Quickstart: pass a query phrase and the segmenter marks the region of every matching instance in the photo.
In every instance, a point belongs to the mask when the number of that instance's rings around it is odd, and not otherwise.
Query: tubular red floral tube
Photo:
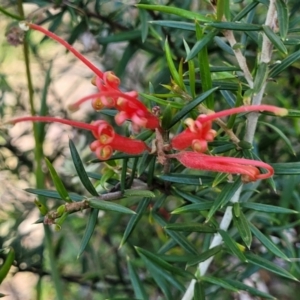
[[[190,151],[184,151],[174,154],[166,155],[170,158],[175,158],[181,163],[188,168],[218,172],[234,174],[242,174],[242,180],[245,182],[255,181],[261,179],[265,179],[273,176],[274,172],[273,168],[269,165],[265,163],[260,161],[241,158],[211,156],[201,153],[194,152]],[[268,173],[261,173],[258,168],[264,168]]]
[[[87,130],[91,131],[96,139],[90,146],[91,150],[102,160],[109,159],[112,154],[114,150],[120,151],[129,154],[139,154],[150,149],[148,147],[143,141],[133,139],[119,135],[115,132],[112,126],[105,121],[101,120],[95,122],[91,124],[71,120],[52,117],[42,116],[28,116],[26,117],[22,117],[11,120],[5,123],[14,124],[25,121],[40,122],[52,123],[53,122],[65,124],[70,126]]]

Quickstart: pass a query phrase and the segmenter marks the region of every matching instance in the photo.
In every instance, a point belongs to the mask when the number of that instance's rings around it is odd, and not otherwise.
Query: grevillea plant
[[[25,21],[21,1],[19,6],[21,32],[15,29],[8,34],[9,40],[23,43],[26,63],[30,105],[30,112],[6,117],[2,127],[32,121],[36,148],[35,152],[37,187],[26,190],[38,197],[34,202],[41,215],[36,224],[43,223],[52,276],[57,299],[68,299],[70,278],[58,268],[60,258],[55,256],[54,237],[60,236],[65,243],[69,234],[82,238],[80,244],[72,246],[85,271],[74,282],[91,287],[97,294],[97,284],[105,286],[101,292],[104,298],[157,299],[234,299],[242,290],[256,297],[275,299],[258,272],[259,268],[288,281],[292,287],[300,274],[299,268],[291,264],[292,258],[298,258],[292,244],[294,240],[283,237],[270,222],[278,223],[282,228],[286,225],[277,218],[277,214],[297,214],[296,207],[278,207],[274,200],[277,188],[285,186],[284,180],[277,180],[276,174],[300,174],[298,163],[278,163],[277,153],[285,144],[289,149],[293,147],[281,125],[289,118],[300,117],[300,112],[288,105],[273,105],[274,101],[267,96],[267,84],[276,84],[275,78],[299,58],[300,54],[288,49],[288,6],[284,0],[248,1],[240,12],[230,7],[229,0],[219,1],[208,1],[210,13],[206,14],[176,7],[153,4],[138,4],[140,31],[136,40],[135,33],[115,33],[116,41],[128,40],[130,47],[125,52],[123,61],[130,52],[139,48],[149,52],[151,64],[159,57],[168,75],[159,82],[151,84],[147,94],[133,90],[127,91],[123,85],[124,73],[116,70],[103,71],[78,51],[66,40],[52,32],[56,27],[54,22],[48,29],[33,17],[31,21]],[[53,115],[46,110],[36,113],[33,99],[27,39],[34,31],[60,44],[89,69],[91,81],[98,91],[75,100],[68,106],[68,115],[81,110],[82,104],[89,102],[94,110],[91,122],[82,122]],[[44,159],[56,190],[46,189],[43,169],[44,123],[71,127],[89,140],[89,164],[97,164],[99,172],[89,172],[76,143],[70,140],[69,151],[79,179],[85,189],[78,192],[53,166],[54,159]],[[16,250],[11,249],[0,271],[0,282],[8,273],[9,268],[13,263],[19,270],[22,260]],[[83,5],[78,11],[107,23],[114,30],[113,22]],[[262,5],[267,8],[264,24],[258,24],[254,17],[256,7]],[[97,236],[108,245],[93,254],[92,245],[97,243]],[[255,275],[265,286],[265,290],[251,286]],[[85,232],[77,232],[71,220],[80,220]],[[90,266],[95,276],[90,282],[86,259],[94,262]],[[209,52],[216,45],[225,62]],[[117,267],[115,274],[108,266],[114,259]],[[108,256],[115,255],[113,259],[102,260],[104,248]],[[256,55],[254,64],[248,52],[248,47]],[[128,29],[119,22],[116,27],[120,31]],[[42,259],[37,274],[44,274]],[[59,204],[53,204],[48,198],[61,199]],[[105,37],[100,36],[99,43],[105,44]],[[183,35],[174,36],[170,28]],[[268,145],[261,146],[263,135]],[[77,265],[71,270],[78,275]],[[28,270],[34,272],[35,268],[29,265]],[[276,133],[276,144],[271,140]],[[281,265],[276,263],[276,258],[282,261]],[[41,107],[49,106],[45,101]],[[22,31],[26,35],[23,42]]]

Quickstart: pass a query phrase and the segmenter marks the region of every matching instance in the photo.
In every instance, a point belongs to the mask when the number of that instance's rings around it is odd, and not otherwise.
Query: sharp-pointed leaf
[[[136,214],[135,212],[128,208],[116,203],[112,202],[105,201],[94,198],[89,198],[87,201],[90,207],[98,209],[98,210],[111,211],[127,214]]]
[[[145,10],[140,9],[139,11],[139,15],[141,22],[141,28],[142,42],[144,43],[147,37],[148,33],[148,22],[147,15],[145,11]]]
[[[259,1],[253,1],[247,5],[241,10],[239,12],[233,19],[233,21],[239,21],[245,17],[247,15],[259,4]]]
[[[165,230],[170,237],[187,252],[188,252],[195,255],[199,254],[196,248],[183,234],[166,229],[167,230]],[[155,220],[163,227],[167,226],[167,222],[165,221],[159,216],[157,214],[153,214]]]
[[[183,22],[179,21],[163,20],[156,20],[154,21],[149,21],[150,24],[157,25],[165,27],[174,28],[184,30],[195,31],[195,27],[194,23]]]
[[[240,91],[240,83],[236,83],[231,81],[212,80],[213,87],[217,87],[220,90]],[[242,90],[245,91],[249,89],[248,85],[242,84]],[[196,80],[197,87],[201,87],[202,83],[202,81],[200,80]],[[184,84],[185,82],[188,86],[188,80],[184,80]]]
[[[242,183],[240,177],[239,177],[232,183],[227,183],[215,200],[212,207],[209,212],[207,217],[207,221],[208,221],[213,217],[217,210],[224,206],[231,200],[233,196],[240,187]]]
[[[84,251],[93,233],[97,222],[99,209],[91,209],[88,219],[85,231],[83,237],[81,241],[79,252],[77,256],[78,259]]]
[[[200,254],[195,257],[194,257],[187,261],[187,266],[192,266],[196,264],[198,264],[204,261],[205,261],[211,257],[214,256],[222,250],[222,245],[218,245],[220,246],[216,246]]]
[[[219,88],[215,87],[203,93],[189,103],[180,111],[174,116],[171,123],[169,127],[169,129],[175,125],[178,121],[182,119],[191,111],[201,103]]]
[[[193,203],[200,204],[204,204],[210,203],[212,205],[213,202],[208,202],[205,198],[201,198],[190,193],[188,193],[174,187],[172,187],[172,190],[175,195],[179,196],[188,201]],[[204,203],[205,202],[207,203]]]
[[[266,25],[262,25],[263,30],[264,32],[267,36],[275,48],[283,54],[285,54],[284,55],[288,53],[286,48],[283,42],[280,38],[270,27]]]
[[[204,35],[204,36],[201,40],[197,41],[195,45],[194,45],[189,53],[186,58],[186,61],[188,61],[192,59],[205,47],[211,42],[215,39],[213,38],[218,34],[219,30],[215,29]]]
[[[212,20],[198,13],[191,11],[185,10],[180,8],[169,6],[157,5],[139,4],[135,5],[139,8],[144,9],[162,12],[164,13],[176,15],[181,17],[184,18],[195,20],[202,22],[209,22]]]
[[[25,191],[30,193],[55,199],[61,199],[63,200],[60,195],[57,191],[47,190],[41,189],[37,189],[27,188],[29,189],[25,189]],[[70,193],[69,195],[71,200],[76,202],[81,201],[86,198],[82,196],[74,193]]]
[[[252,209],[258,211],[269,213],[273,213],[292,214],[298,214],[299,212],[295,210],[290,209],[278,206],[269,205],[260,203],[246,202],[242,203],[240,203],[240,206],[244,208]]]
[[[262,122],[260,121],[259,123],[264,125],[270,128],[276,132],[281,138],[285,143],[287,146],[289,151],[294,155],[296,155],[295,151],[294,150],[291,142],[287,136],[277,127],[271,124],[266,122]]]
[[[58,175],[56,171],[49,160],[46,157],[45,159],[46,163],[51,175],[53,181],[57,191],[59,194],[61,198],[67,202],[72,202],[72,201],[62,181]]]
[[[146,99],[150,100],[163,106],[169,106],[173,108],[180,109],[181,109],[185,106],[182,104],[171,101],[168,101],[164,99],[162,99],[152,95],[148,95],[143,93],[140,93],[141,96]],[[172,97],[174,97],[174,94],[172,94]]]
[[[4,280],[8,273],[10,269],[13,264],[15,256],[15,252],[13,248],[10,248],[9,252],[8,253],[5,258],[5,259],[0,268],[0,284],[1,284],[3,280]]]
[[[277,16],[278,18],[279,32],[282,39],[285,40],[288,32],[289,24],[289,16],[288,7],[286,1],[282,0],[277,0],[276,2]]]
[[[214,42],[225,52],[233,56],[235,55],[233,49],[225,42],[227,41],[224,41],[221,37],[215,36],[214,38]]]
[[[298,60],[300,59],[300,50],[297,51],[287,57],[278,64],[272,69],[270,73],[270,77],[274,78],[287,68]]]
[[[202,203],[192,204],[180,207],[174,210],[171,214],[175,214],[192,213],[199,213],[199,211],[209,210],[212,207],[213,203],[205,202],[206,203]]]
[[[253,91],[255,93],[259,93],[257,92],[261,91],[262,87],[265,83],[268,77],[268,64],[266,63],[260,63],[258,66],[254,82]]]
[[[71,34],[68,39],[68,43],[72,45],[79,37],[81,35],[87,30],[87,23],[86,18],[82,18],[80,22],[74,27],[71,33]]]
[[[240,211],[240,213],[239,217],[237,217],[234,215],[233,214],[233,219],[235,227],[236,227],[241,237],[248,249],[250,249],[252,241],[252,236],[250,228],[249,222],[242,211]]]
[[[215,285],[220,286],[228,290],[230,290],[234,292],[238,292],[239,290],[224,280],[222,279],[210,276],[201,276],[201,281],[202,281]]]
[[[265,299],[269,299],[276,300],[276,298],[266,293],[252,287],[245,284],[240,281],[224,278],[223,280],[227,282],[234,287],[240,290],[243,290],[255,296],[261,297]]]
[[[210,70],[208,54],[207,48],[205,45],[198,54],[199,67],[201,80],[202,80],[202,91],[204,92],[208,91],[212,89],[212,82]],[[196,24],[196,34],[197,40],[201,40],[205,37],[204,31],[197,22]],[[213,94],[210,94],[205,101],[206,106],[210,109],[214,109],[214,99]],[[194,86],[195,84],[195,79],[194,81]]]
[[[274,169],[276,175],[300,175],[300,162],[291,162],[289,163],[276,163],[270,164]]]
[[[217,232],[216,228],[213,227],[209,225],[196,223],[174,223],[170,224],[165,225],[165,229],[167,229],[175,231],[194,232],[212,233],[216,233]]]
[[[212,27],[224,30],[243,31],[259,31],[263,28],[261,27],[263,26],[254,24],[249,23],[235,22],[212,22],[208,24],[206,24]]]
[[[258,266],[261,268],[265,269],[279,275],[293,280],[297,281],[299,280],[287,271],[281,267],[276,264],[272,262],[268,259],[266,259],[261,256],[256,255],[251,253],[245,253],[245,255],[249,262]]]
[[[72,158],[73,162],[77,172],[78,176],[80,179],[82,183],[89,193],[94,196],[98,196],[98,192],[96,191],[87,174],[84,168],[84,166],[82,162],[75,146],[72,140],[69,140],[69,145]]]
[[[141,254],[140,255],[145,264],[147,271],[149,271],[152,276],[152,277],[164,294],[167,300],[173,300],[172,294],[170,289],[176,287],[180,290],[184,291],[184,286],[180,283],[179,283],[177,279],[168,272],[160,268],[157,265],[153,264],[148,258]],[[171,287],[170,285],[169,283],[171,283]]]
[[[104,37],[98,37],[97,40],[101,45],[105,45],[111,43],[126,42],[134,40],[140,40],[141,36],[141,31],[139,30],[134,30],[130,31],[127,31]]]
[[[129,190],[125,190],[123,196],[126,197],[141,197],[154,198],[155,196],[156,195],[152,192],[148,190],[131,189]]]
[[[181,79],[180,76],[175,65],[173,61],[173,59],[170,47],[169,46],[168,39],[166,39],[165,42],[165,51],[167,63],[172,77],[176,84],[182,88],[183,89],[182,77]]]
[[[197,175],[179,174],[175,173],[173,174],[169,174],[156,176],[160,179],[164,181],[168,181],[171,182],[184,184],[191,185],[203,185],[211,183],[213,181],[213,177],[207,176]]]
[[[277,256],[285,260],[290,261],[289,259],[276,245],[266,236],[256,227],[252,224],[250,222],[250,228],[252,232],[261,243],[271,252]]]
[[[138,255],[143,255],[154,264],[165,270],[177,275],[187,278],[195,278],[195,276],[191,273],[184,270],[180,268],[172,266],[172,265],[162,259],[158,256],[144,249],[137,247],[135,247],[136,251],[140,254]]]
[[[121,241],[120,246],[121,247],[125,244],[130,235],[139,221],[143,215],[143,213],[147,210],[148,206],[149,205],[151,200],[146,198],[139,202],[139,203],[136,210],[136,215],[133,215],[129,221],[127,225]]]
[[[129,259],[128,259],[127,263],[129,276],[136,299],[147,300],[149,299],[149,297],[146,292],[144,284],[141,280],[133,265]]]
[[[224,243],[231,252],[235,255],[243,262],[247,262],[247,260],[244,254],[238,246],[236,242],[234,240],[227,232],[223,230],[219,230],[219,232],[222,237]]]
[[[194,298],[192,299],[197,300],[205,300],[205,289],[204,285],[201,281],[197,281],[195,284],[194,289]]]

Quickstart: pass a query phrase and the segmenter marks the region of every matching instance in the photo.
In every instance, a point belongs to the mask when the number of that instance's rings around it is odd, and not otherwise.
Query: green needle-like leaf
[[[238,246],[236,242],[234,240],[227,232],[223,230],[219,230],[220,235],[221,235],[224,242],[224,243],[231,252],[235,255],[243,262],[247,262],[247,260],[244,254]]]
[[[140,4],[135,5],[139,8],[144,9],[162,12],[165,13],[176,15],[181,17],[184,18],[195,20],[202,22],[209,22],[212,20],[198,13],[171,6],[156,5]]]
[[[62,199],[63,199],[67,202],[72,202],[72,201],[62,181],[58,175],[56,171],[49,160],[46,157],[45,159],[46,163],[51,175],[53,181],[55,185],[57,191]]]
[[[212,80],[210,70],[208,54],[207,46],[204,46],[198,54],[199,67],[202,86],[202,91],[204,92],[208,91],[213,88],[212,87]],[[214,99],[213,94],[210,94],[207,98],[205,102],[206,106],[210,109],[214,109]],[[198,40],[199,40],[203,39],[205,35],[203,30],[197,22],[196,24],[196,35]],[[194,81],[194,86],[195,84],[195,79]]]
[[[224,278],[222,279],[227,282],[234,287],[240,290],[243,290],[255,296],[261,297],[265,299],[269,299],[276,300],[276,298],[266,293],[254,288],[250,286],[246,285],[240,281]]]
[[[144,198],[146,199],[141,200],[138,205],[136,211],[136,215],[133,215],[129,221],[127,225],[120,244],[119,248],[120,248],[124,245],[136,226],[140,220],[144,213],[147,209],[150,203],[151,199]]]
[[[207,221],[208,221],[213,217],[217,210],[228,203],[236,192],[240,187],[241,185],[241,181],[239,177],[233,182],[235,183],[227,183],[218,196],[215,200],[209,212],[207,217]]]
[[[173,61],[171,50],[169,46],[168,40],[166,38],[165,43],[165,51],[167,63],[171,74],[173,79],[177,85],[181,87],[183,89],[182,77],[181,79],[180,76],[177,70]]]
[[[249,221],[246,218],[243,212],[241,210],[240,213],[239,217],[237,217],[234,215],[233,214],[233,219],[235,227],[236,227],[242,239],[246,245],[248,249],[250,249],[252,241],[252,235],[251,233]]]
[[[262,30],[262,26],[249,23],[233,22],[212,22],[208,24],[206,24],[212,27],[224,30],[243,31],[258,31]]]
[[[270,77],[274,78],[287,68],[298,60],[300,59],[300,50],[298,50],[284,59],[278,64],[270,71]]]
[[[136,214],[135,212],[128,208],[116,203],[100,200],[96,198],[90,198],[86,201],[89,203],[89,206],[95,208],[99,210],[110,211],[112,211],[127,214]]]
[[[56,191],[49,190],[43,189],[37,189],[27,188],[29,189],[25,189],[25,191],[30,193],[38,195],[48,197],[46,198],[59,199],[63,199],[60,194]],[[85,199],[85,197],[74,193],[69,193],[69,195],[71,200],[76,202],[81,201]]]
[[[250,222],[250,228],[252,232],[261,243],[271,252],[277,256],[285,260],[290,261],[290,260],[275,244],[267,237],[256,227],[252,224]]]
[[[293,162],[289,163],[275,163],[271,164],[271,165],[274,169],[276,175],[300,175],[300,162]]]
[[[256,255],[251,253],[245,253],[245,255],[249,262],[258,266],[261,268],[268,270],[274,273],[279,275],[293,280],[298,281],[298,279],[287,271],[281,267],[267,259],[266,259],[261,256]]]
[[[15,256],[15,252],[13,248],[10,248],[10,249],[7,255],[6,256],[4,261],[0,268],[0,284],[1,284],[7,275],[10,269],[13,264]]]
[[[193,100],[188,104],[180,111],[174,116],[171,123],[169,127],[169,129],[174,126],[177,122],[183,118],[191,111],[197,106],[201,103],[219,88],[215,87],[203,93]]]
[[[97,209],[91,209],[88,219],[85,231],[82,239],[81,242],[78,255],[77,256],[78,259],[84,251],[94,231],[98,218],[98,214],[99,210]]]
[[[180,207],[174,210],[171,214],[175,214],[192,213],[197,212],[205,210],[209,210],[212,207],[213,203],[205,202],[207,203],[192,204]]]
[[[149,297],[146,292],[145,287],[139,276],[132,263],[128,258],[127,261],[127,262],[129,277],[132,284],[132,285],[136,299],[147,300],[149,299]]]
[[[195,31],[195,27],[194,23],[184,22],[179,21],[163,20],[152,20],[154,21],[149,21],[150,24],[173,28],[184,30]]]
[[[140,254],[144,255],[148,259],[154,264],[167,271],[172,272],[170,273],[175,274],[188,278],[195,278],[195,276],[189,272],[186,271],[180,268],[172,266],[172,265],[162,259],[158,256],[144,249],[137,247],[135,247],[136,251]]]
[[[204,261],[205,261],[211,257],[214,256],[222,250],[222,245],[218,245],[220,246],[216,246],[200,254],[195,257],[194,257],[187,261],[187,266],[192,266],[196,264],[198,264]]]
[[[286,48],[283,42],[279,37],[269,26],[263,25],[262,26],[264,32],[267,36],[271,42],[274,46],[278,50],[284,55],[288,53]]]
[[[89,193],[93,195],[94,196],[98,196],[98,192],[96,191],[87,174],[85,170],[82,162],[75,146],[72,140],[69,140],[69,144],[70,150],[74,165],[76,169],[78,175],[82,183]]]
[[[234,292],[238,292],[238,289],[233,286],[224,280],[222,279],[210,276],[201,276],[201,281],[202,281],[216,285],[232,291]]]
[[[201,40],[197,41],[188,54],[186,58],[186,61],[188,61],[192,59],[205,47],[211,42],[213,41],[214,37],[218,34],[219,30],[215,29],[204,35],[204,36]]]
[[[215,228],[209,225],[204,224],[192,223],[171,223],[173,224],[168,224],[164,227],[167,229],[175,231],[195,232],[212,233],[216,233],[217,231]]]
[[[187,252],[196,255],[198,255],[198,252],[196,248],[183,234],[166,229],[165,229],[168,235],[179,245]],[[165,227],[168,223],[161,218],[161,217],[156,214],[153,214],[154,219],[163,227]]]
[[[289,16],[288,7],[287,3],[283,0],[277,0],[276,2],[276,6],[278,17],[279,30],[281,38],[284,40],[285,40],[288,32],[289,26]]]
[[[184,184],[191,185],[203,185],[211,183],[213,181],[213,177],[209,176],[201,176],[201,177],[198,175],[190,175],[174,173],[175,174],[171,173],[173,174],[159,175],[158,178],[164,181],[168,181],[171,182]]]
[[[259,123],[264,125],[270,128],[276,132],[281,138],[285,143],[288,148],[288,149],[293,155],[297,155],[296,154],[294,150],[291,142],[287,136],[277,127],[269,123],[265,122],[259,121]]]
[[[295,210],[290,209],[278,206],[268,205],[260,203],[246,202],[242,203],[240,203],[240,206],[244,208],[252,209],[258,211],[269,213],[274,213],[291,214],[298,214],[299,212]]]

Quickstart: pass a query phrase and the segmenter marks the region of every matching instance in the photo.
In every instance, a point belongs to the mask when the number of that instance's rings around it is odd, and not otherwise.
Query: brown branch
[[[55,224],[55,220],[59,218],[64,214],[70,214],[84,210],[90,208],[89,202],[88,200],[90,199],[85,199],[83,200],[84,201],[67,203],[59,207],[57,210],[49,212],[44,216],[44,224],[46,224],[50,225]],[[101,195],[97,197],[92,197],[95,199],[99,199],[99,201],[109,201],[116,200],[121,198],[123,194],[121,191],[120,191],[109,193]]]

